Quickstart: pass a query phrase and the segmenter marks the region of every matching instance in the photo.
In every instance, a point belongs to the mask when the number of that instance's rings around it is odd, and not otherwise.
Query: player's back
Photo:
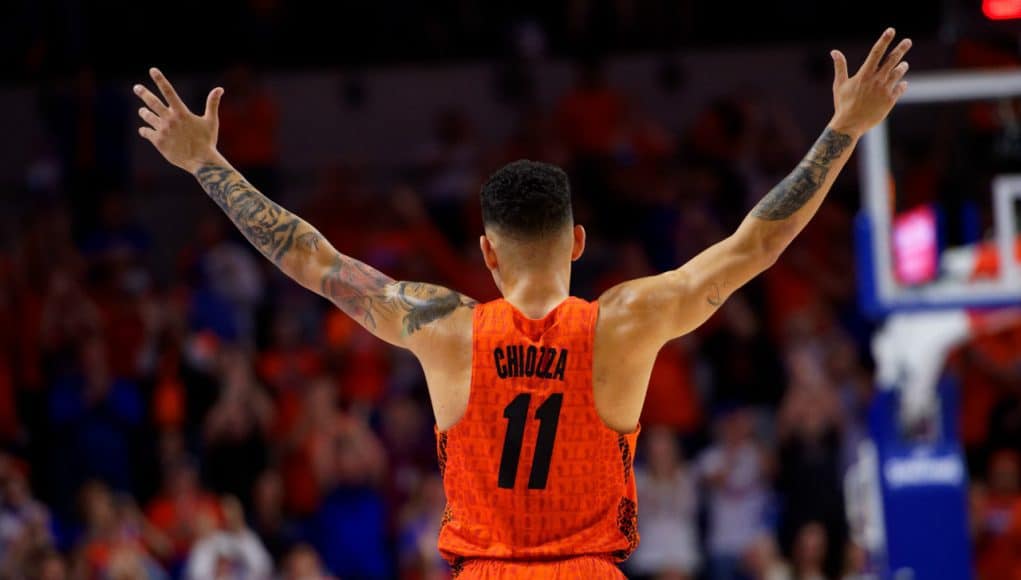
[[[519,561],[525,562],[561,559],[589,555],[617,561],[627,557],[637,544],[636,507],[632,463],[637,433],[622,435],[607,427],[597,414],[593,393],[593,345],[599,305],[570,297],[541,319],[528,319],[503,299],[477,306],[473,316],[473,350],[470,392],[465,413],[452,427],[438,434],[438,453],[448,501],[439,537],[440,551],[453,563],[476,560]]]

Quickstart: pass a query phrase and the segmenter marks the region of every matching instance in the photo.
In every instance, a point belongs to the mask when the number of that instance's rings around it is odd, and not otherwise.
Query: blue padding
[[[941,429],[933,441],[911,441],[901,431],[898,416],[900,393],[896,390],[880,391],[874,398],[869,415],[870,429],[878,454],[886,542],[885,567],[880,572],[881,578],[908,577],[919,579],[934,578],[973,579],[967,511],[967,471],[958,439],[957,421],[958,397],[956,384],[946,376],[939,385]],[[908,570],[912,571],[910,575],[902,576]]]
[[[872,224],[870,218],[865,211],[861,211],[855,216],[854,225],[855,256],[856,260],[858,300],[860,308],[863,314],[872,319],[878,319],[886,315],[886,310],[879,302],[874,274]]]

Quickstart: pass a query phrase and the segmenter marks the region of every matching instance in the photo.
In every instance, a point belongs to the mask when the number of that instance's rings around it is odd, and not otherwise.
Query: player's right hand
[[[838,49],[831,52],[834,63],[835,74],[833,86],[834,106],[834,116],[830,124],[833,129],[856,137],[860,136],[884,119],[907,88],[907,82],[902,80],[908,69],[908,62],[902,60],[912,44],[910,39],[905,38],[883,59],[895,35],[894,28],[888,28],[874,45],[862,66],[853,76],[849,77],[846,58]]]
[[[157,68],[151,68],[149,72],[164,99],[162,100],[141,84],[136,84],[132,90],[147,105],[139,109],[139,116],[148,124],[137,130],[141,136],[151,142],[169,162],[194,174],[203,164],[217,160],[216,144],[218,133],[218,107],[224,91],[218,86],[209,93],[204,114],[200,116],[193,114],[182,101],[171,84]]]

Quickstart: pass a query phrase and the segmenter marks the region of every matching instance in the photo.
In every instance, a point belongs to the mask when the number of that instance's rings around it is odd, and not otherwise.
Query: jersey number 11
[[[564,393],[552,393],[536,410],[535,417],[540,423],[527,489],[546,489],[555,438]],[[522,446],[522,442],[531,398],[531,394],[523,393],[517,396],[505,407],[503,415],[508,422],[499,469],[498,484],[500,488],[510,489],[514,487]]]

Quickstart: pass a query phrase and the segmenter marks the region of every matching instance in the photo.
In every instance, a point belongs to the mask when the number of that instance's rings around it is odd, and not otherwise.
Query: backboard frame
[[[1014,259],[1001,259],[998,274],[994,279],[968,282],[945,280],[918,287],[907,287],[897,281],[893,272],[891,230],[893,219],[890,184],[889,136],[885,119],[863,137],[859,165],[862,187],[862,210],[855,225],[859,278],[859,296],[862,307],[869,314],[878,317],[897,311],[934,309],[992,307],[1021,304],[1021,270]],[[897,106],[916,104],[1021,97],[1021,72],[1005,71],[981,71],[977,72],[948,72],[911,75],[908,89]],[[1018,224],[1012,205],[1021,198],[1021,175],[998,175],[993,184],[995,241],[999,255],[1014,257],[1014,239],[1018,234]]]

